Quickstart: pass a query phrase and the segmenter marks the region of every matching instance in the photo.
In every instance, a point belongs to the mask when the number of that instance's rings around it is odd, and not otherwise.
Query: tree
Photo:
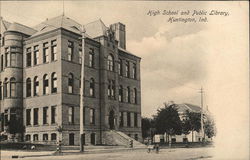
[[[151,124],[152,119],[148,118],[144,118],[143,116],[142,121],[141,127],[142,129],[142,138],[144,139],[150,136],[150,128],[152,128],[152,122]]]
[[[211,138],[215,136],[216,134],[216,129],[214,121],[212,117],[208,116],[206,116],[206,121],[204,123],[204,130],[205,134],[209,137],[207,138]]]
[[[175,104],[168,104],[164,103],[165,107],[157,110],[157,114],[154,116],[155,122],[155,126],[157,133],[162,134],[166,133],[169,136],[167,137],[174,135],[180,135],[182,132],[182,123],[179,116],[177,109],[177,105]]]
[[[193,141],[193,133],[194,131],[199,132],[201,128],[201,114],[196,112],[191,112],[188,110],[186,110],[185,116],[185,120],[184,118],[182,125],[183,123],[182,128],[183,126],[182,130],[184,134],[189,134],[190,130],[192,134],[192,143]]]

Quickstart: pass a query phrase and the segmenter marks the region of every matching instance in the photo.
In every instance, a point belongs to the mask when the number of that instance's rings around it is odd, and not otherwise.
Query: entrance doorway
[[[74,133],[70,133],[69,136],[69,145],[74,145]]]
[[[91,133],[91,144],[94,145],[95,145],[95,133]]]
[[[113,130],[115,126],[114,122],[115,118],[114,116],[114,112],[112,109],[109,114],[109,125],[111,130]]]

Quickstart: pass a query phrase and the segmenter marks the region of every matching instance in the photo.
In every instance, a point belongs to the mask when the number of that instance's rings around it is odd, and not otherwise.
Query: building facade
[[[82,91],[84,96],[84,111],[83,115],[84,125],[84,140],[85,144],[99,144],[108,143],[105,139],[105,132],[114,131],[120,131],[137,140],[141,141],[141,97],[140,74],[140,58],[131,53],[126,50],[126,32],[125,25],[121,23],[116,23],[107,28],[102,21],[98,20],[83,26],[66,16],[62,15],[45,21],[32,28],[23,25],[18,23],[9,23],[1,18],[1,28],[0,87],[1,127],[1,133],[8,135],[9,140],[13,136],[19,138],[23,136],[23,140],[35,143],[54,143],[61,140],[64,145],[79,145],[80,106],[81,66],[84,62],[84,87]],[[84,34],[84,40],[82,44],[82,34]]]

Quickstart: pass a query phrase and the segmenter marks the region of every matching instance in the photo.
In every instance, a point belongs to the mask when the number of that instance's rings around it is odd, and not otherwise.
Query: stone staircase
[[[112,145],[123,146],[130,147],[130,141],[133,140],[133,148],[145,148],[147,147],[143,144],[130,137],[124,133],[119,131],[111,130],[109,131],[105,131],[104,134],[105,137],[104,142],[105,144]]]

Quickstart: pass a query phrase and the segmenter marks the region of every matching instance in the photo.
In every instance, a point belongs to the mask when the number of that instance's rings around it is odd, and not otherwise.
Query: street
[[[167,160],[201,160],[199,159],[206,160],[211,160],[213,153],[212,155],[213,148],[209,148],[205,147],[206,148],[183,148],[165,149],[161,149],[159,153],[157,155],[154,151],[150,153],[147,153],[146,149],[144,150],[136,150],[122,151],[107,153],[99,153],[81,154],[77,153],[69,154],[61,156],[50,156],[30,157],[21,158],[19,159],[28,160],[45,160],[43,159],[50,160],[83,160],[81,159],[88,160],[131,160],[129,159],[138,160]],[[32,152],[2,151],[1,154],[1,160],[7,160],[12,159],[11,156],[14,155],[45,155],[51,152]]]

